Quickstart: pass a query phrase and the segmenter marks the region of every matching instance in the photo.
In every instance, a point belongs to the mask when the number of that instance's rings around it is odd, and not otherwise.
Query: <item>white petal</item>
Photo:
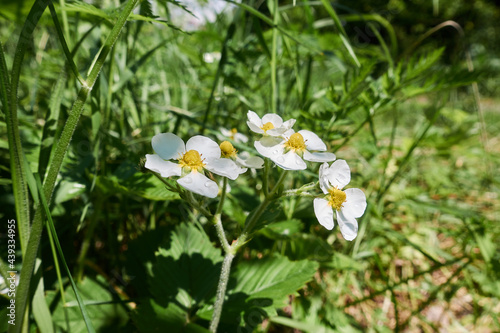
[[[264,137],[260,140],[254,142],[254,146],[259,153],[263,156],[271,158],[273,156],[277,156],[282,154],[284,149],[283,142],[284,142],[282,139],[273,137]]]
[[[247,114],[248,121],[247,123],[249,122],[253,124],[258,128],[262,127],[262,122],[259,116],[254,112],[249,110]]]
[[[146,161],[145,166],[146,168],[158,173],[163,177],[167,178],[173,176],[181,176],[181,168],[178,164],[168,161],[163,160],[160,156],[156,154],[152,155],[147,153],[146,157]]]
[[[248,142],[248,137],[240,133],[236,133],[235,135],[234,133],[234,141],[236,142],[240,142],[244,143]]]
[[[276,137],[277,136],[281,136],[286,130],[285,128],[281,127],[277,128],[275,128],[273,129],[267,130],[266,134]]]
[[[328,163],[324,163],[320,166],[319,173],[319,183],[321,190],[322,188],[323,193],[327,194],[330,187],[329,181],[327,176],[325,173],[327,169],[328,171],[329,166]]]
[[[289,152],[283,155],[274,156],[274,154],[271,158],[271,160],[277,164],[277,165],[286,170],[305,170],[307,167],[306,163],[302,160],[302,158],[292,151],[289,151]]]
[[[345,160],[336,160],[330,167],[327,171],[326,174],[331,185],[336,187],[340,189],[347,185],[350,181],[350,170],[348,165]]]
[[[334,226],[333,214],[333,210],[331,206],[329,205],[327,200],[319,198],[315,198],[313,202],[315,214],[320,224],[324,227],[329,230],[332,230]]]
[[[241,174],[245,173],[248,169],[249,168],[242,168],[240,167],[238,171],[239,174]]]
[[[274,128],[278,128],[282,126],[283,122],[282,118],[278,115],[273,113],[268,113],[262,117],[262,124],[266,124],[266,123],[270,122],[273,124]]]
[[[172,133],[163,133],[155,135],[152,139],[152,146],[154,150],[161,158],[165,160],[176,159],[180,157],[185,151],[185,147],[184,143],[181,138],[176,135]]]
[[[303,156],[304,159],[309,161],[316,162],[330,162],[335,160],[336,158],[335,154],[327,152],[315,152],[311,153],[308,151],[304,151]]]
[[[199,152],[202,158],[205,159],[220,158],[221,154],[221,151],[219,146],[216,142],[209,138],[201,135],[197,135],[189,139],[186,144],[186,149],[187,151],[191,150],[195,150]]]
[[[227,137],[231,137],[232,133],[230,130],[220,127],[219,130],[223,136]]]
[[[305,141],[306,146],[308,150],[324,151],[328,150],[324,142],[314,133],[310,131],[306,130],[302,130],[297,133],[300,133],[303,137]]]
[[[348,216],[344,215],[342,209],[341,211],[337,211],[337,221],[339,225],[340,230],[345,240],[352,241],[355,237],[356,239],[358,228],[358,224],[355,218]]]
[[[204,175],[198,172],[192,172],[177,180],[179,184],[188,190],[197,194],[211,198],[215,198],[217,195],[219,190],[217,184],[213,181],[208,178]]]
[[[294,119],[290,119],[286,121],[285,121],[282,126],[284,128],[287,130],[289,129],[295,124],[296,120]]]
[[[206,165],[205,168],[210,171],[214,173],[228,178],[232,180],[236,179],[240,173],[240,169],[235,162],[230,159],[226,158],[218,158],[216,159],[209,159],[205,161]]]
[[[247,152],[243,152],[239,154],[238,154],[236,158],[236,163],[240,165],[241,166],[248,168],[252,168],[259,169],[263,167],[264,161],[264,160],[259,157],[255,156],[250,156]]]
[[[346,195],[346,200],[343,206],[342,210],[345,216],[349,216],[354,218],[358,218],[362,216],[365,211],[367,206],[366,197],[362,190],[355,188],[351,188],[344,191]]]
[[[296,132],[292,129],[287,129],[283,134],[283,136],[287,141],[291,135],[295,133]]]
[[[259,134],[264,134],[264,130],[263,130],[259,127],[253,123],[249,121],[247,121],[247,124],[252,131]]]

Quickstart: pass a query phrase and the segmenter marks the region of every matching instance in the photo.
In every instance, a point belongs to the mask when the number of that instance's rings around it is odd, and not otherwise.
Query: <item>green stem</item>
[[[231,247],[236,251],[245,244],[249,237],[253,229],[261,216],[271,201],[275,199],[275,195],[277,191],[282,184],[288,173],[285,169],[281,175],[272,191],[268,194],[260,204],[250,219],[246,224],[240,236],[237,240]]]
[[[214,310],[210,324],[209,329],[213,333],[217,332],[218,322],[219,324],[221,314],[228,282],[229,278],[232,260],[233,260],[235,255],[232,253],[226,253],[223,262],[216,297],[216,301],[214,305]]]
[[[8,105],[4,105],[8,137],[12,178],[16,213],[20,237],[21,250],[24,256],[27,250],[28,242],[30,233],[29,224],[30,219],[29,194],[27,186],[25,167],[23,160],[23,151],[20,138],[19,122],[17,117],[18,107],[18,100],[17,96],[23,59],[35,28],[38,22],[49,2],[48,0],[38,0],[33,5],[22,29],[17,46],[12,66],[10,87],[7,79],[5,79],[6,73],[2,73],[2,87],[7,87],[9,95]],[[22,318],[23,314],[17,317]]]
[[[209,329],[212,332],[216,332],[222,311],[227,285],[229,278],[232,260],[240,247],[243,246],[248,239],[253,228],[264,211],[271,201],[275,199],[275,194],[282,184],[288,172],[284,170],[281,175],[272,191],[267,195],[265,197],[246,225],[240,237],[230,246],[227,242],[222,225],[220,222],[220,215],[216,215],[216,226],[219,238],[226,253],[224,259],[222,266],[221,273],[217,290],[216,299],[214,306],[214,310],[210,324]],[[225,186],[223,191],[225,193]]]
[[[223,179],[222,193],[221,196],[216,212],[214,216],[214,223],[219,240],[223,249],[226,254],[231,252],[231,248],[227,240],[221,220],[222,209],[224,202],[226,194],[227,188],[227,179],[225,176]]]
[[[132,11],[138,2],[138,0],[129,0],[105,42],[103,49],[91,70],[85,85],[82,86],[63,129],[61,136],[57,142],[53,158],[47,176],[44,180],[43,190],[48,202],[52,201],[51,200],[56,180],[73,134],[89,94],[93,87],[104,64],[106,58],[118,38],[123,27]],[[29,290],[34,266],[43,228],[43,208],[39,205],[35,209],[35,214],[27,247],[23,260],[23,270],[21,275],[16,297],[16,307],[17,315],[21,318],[24,316],[28,300]],[[8,332],[20,332],[22,325],[11,325]]]
[[[265,158],[264,161],[264,167],[263,180],[263,184],[262,184],[264,196],[268,196],[269,192],[269,175],[271,167],[271,161],[269,158]]]

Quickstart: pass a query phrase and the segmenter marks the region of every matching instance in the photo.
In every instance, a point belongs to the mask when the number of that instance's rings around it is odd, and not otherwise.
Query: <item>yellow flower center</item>
[[[231,134],[230,137],[233,141],[236,133],[237,135],[237,131],[238,132],[236,128],[232,128],[230,131]]]
[[[339,210],[342,208],[343,204],[346,200],[346,195],[344,191],[340,190],[335,187],[333,187],[328,190],[330,198],[329,196],[328,204],[333,208],[337,210]]]
[[[260,128],[264,130],[264,132],[267,132],[267,130],[273,129],[275,128],[273,124],[270,122],[266,122],[268,123],[262,124],[264,125]]]
[[[198,151],[194,150],[189,150],[184,154],[180,160],[179,164],[184,168],[185,167],[190,169],[194,171],[199,171],[203,169],[205,165],[202,160],[200,155]]]
[[[298,151],[300,152],[306,150],[306,147],[305,142],[303,136],[299,133],[295,133],[290,136],[290,137],[287,142],[284,143],[285,147],[291,150]]]
[[[226,158],[235,157],[237,152],[233,145],[228,141],[223,141],[220,145],[221,153],[222,157]]]

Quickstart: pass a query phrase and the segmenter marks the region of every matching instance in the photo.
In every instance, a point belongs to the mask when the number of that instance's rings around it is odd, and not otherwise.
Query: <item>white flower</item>
[[[225,140],[225,138],[229,138],[234,141],[234,142],[239,143],[239,142],[244,143],[248,142],[248,137],[240,133],[235,129],[237,128],[233,128],[230,130],[221,127],[219,129],[222,135],[217,135],[218,137],[221,141]]]
[[[172,133],[162,133],[154,136],[152,140],[152,147],[157,154],[146,154],[146,160],[145,167],[160,174],[163,177],[179,176],[178,183],[185,188],[195,193],[212,198],[216,197],[218,193],[218,188],[217,183],[211,180],[204,175],[204,169],[219,175],[227,177],[233,180],[237,178],[239,174],[239,169],[232,160],[221,158],[221,150],[215,141],[203,136],[195,136],[189,139],[186,144],[179,137]],[[173,159],[178,161],[178,163],[169,162]]]
[[[306,130],[302,130],[296,133],[290,129],[283,134],[281,140],[277,142],[276,138],[264,138],[254,143],[255,147],[260,154],[271,159],[276,164],[286,170],[302,170],[306,169],[306,164],[303,160],[315,162],[327,162],[335,160],[335,154],[327,152],[309,152],[312,151],[326,151],[327,148],[324,142],[313,132]]]
[[[239,173],[243,173],[247,171],[247,168],[259,169],[263,167],[264,161],[260,157],[254,156],[250,156],[250,154],[246,152],[243,152],[237,155],[237,151],[232,144],[228,141],[224,141],[220,144],[221,154],[222,158],[228,158],[233,160],[240,168]]]
[[[248,111],[247,115],[248,119],[247,124],[253,132],[267,136],[271,136],[275,137],[281,135],[291,128],[294,124],[296,120],[292,119],[283,122],[282,118],[278,115],[273,113],[269,113],[263,116],[262,119],[253,111]]]
[[[356,219],[362,216],[367,206],[365,194],[360,189],[354,188],[349,188],[344,191],[340,190],[350,182],[350,169],[345,160],[337,160],[330,167],[326,162],[320,167],[319,176],[319,183],[323,192],[328,195],[324,198],[318,198],[314,199],[314,210],[319,223],[327,229],[332,230],[334,226],[334,219],[333,221],[334,209],[336,212],[336,217],[341,233],[346,240],[351,241],[357,236],[358,224]]]

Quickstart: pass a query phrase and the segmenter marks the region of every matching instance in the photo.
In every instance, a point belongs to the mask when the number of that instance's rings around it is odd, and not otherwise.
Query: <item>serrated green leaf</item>
[[[148,300],[140,304],[136,312],[131,316],[140,332],[148,333],[159,332],[166,332],[167,328],[169,333],[209,333],[210,331],[194,323],[186,323],[186,311],[174,303],[170,303],[166,308],[158,304],[152,299],[148,299]]]
[[[208,237],[203,231],[191,224],[180,224],[172,234],[169,249],[159,248],[156,257],[156,262],[153,267],[153,275],[149,281],[151,292],[160,304],[166,305],[168,299],[174,299],[187,308],[197,306],[215,295],[216,288],[223,258],[220,249],[215,248],[211,243]]]
[[[141,331],[147,332],[161,328],[165,329],[165,325],[180,332],[205,332],[201,326],[193,325],[188,328],[189,316],[197,316],[196,311],[206,305],[211,304],[215,295],[223,258],[221,250],[214,247],[203,230],[192,224],[179,224],[172,233],[168,247],[160,247],[156,254],[156,261],[148,279],[150,290],[154,300],[139,305],[137,313],[134,317]],[[145,321],[141,318],[145,313],[149,320]],[[183,327],[189,331],[178,330]]]
[[[261,259],[255,259],[244,262],[240,262],[234,272],[233,276],[237,282],[234,288],[230,290],[229,294],[233,294],[241,292],[249,296],[247,298],[268,298],[273,301],[273,305],[278,307],[282,305],[282,301],[289,295],[295,292],[311,280],[318,267],[317,263],[312,261],[304,260],[292,262],[282,255],[269,258]]]

